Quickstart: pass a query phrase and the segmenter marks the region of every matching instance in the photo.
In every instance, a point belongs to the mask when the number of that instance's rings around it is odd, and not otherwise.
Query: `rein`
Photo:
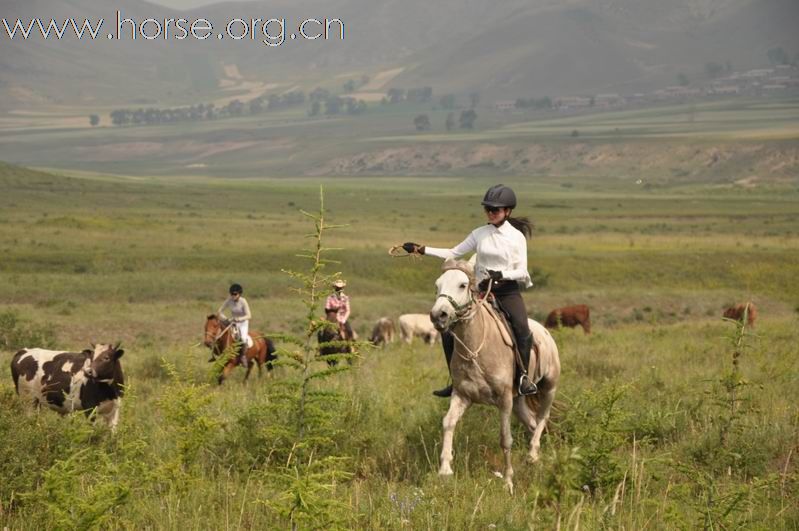
[[[216,349],[217,347],[217,343],[221,337],[223,337],[226,332],[233,326],[233,322],[231,321],[228,325],[217,334],[214,337],[212,341],[213,345],[213,348]]]

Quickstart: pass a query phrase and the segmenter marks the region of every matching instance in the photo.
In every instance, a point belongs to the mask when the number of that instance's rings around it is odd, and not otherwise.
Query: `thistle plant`
[[[273,461],[279,462],[277,470],[268,470],[267,475],[279,488],[278,495],[263,501],[267,506],[288,520],[292,528],[329,528],[344,527],[347,519],[351,516],[349,507],[336,500],[335,492],[340,483],[350,478],[350,459],[337,455],[336,439],[341,432],[341,406],[346,397],[326,384],[334,374],[348,370],[349,365],[341,364],[330,367],[321,363],[314,340],[318,332],[331,324],[320,318],[320,301],[331,284],[341,273],[326,273],[327,266],[338,263],[325,257],[327,253],[338,249],[323,246],[323,237],[327,231],[343,226],[326,223],[323,192],[320,188],[320,208],[317,214],[300,211],[314,222],[315,231],[307,236],[313,244],[297,255],[310,261],[308,272],[283,270],[300,284],[295,290],[306,308],[302,335],[271,335],[289,346],[278,350],[279,364],[293,369],[294,374],[273,385],[269,396],[277,421],[263,428],[273,440],[283,442],[273,446]],[[354,354],[339,354],[324,359],[350,360]],[[339,342],[330,342],[318,346],[337,346]]]

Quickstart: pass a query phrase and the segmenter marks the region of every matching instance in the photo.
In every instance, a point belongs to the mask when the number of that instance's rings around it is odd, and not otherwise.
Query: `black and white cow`
[[[93,350],[85,350],[79,353],[55,351],[36,348],[19,350],[13,358],[11,364],[12,377],[18,394],[23,400],[29,400],[36,405],[45,404],[62,415],[75,411],[84,411],[88,414],[95,410],[113,431],[118,423],[121,400],[124,390],[124,377],[119,359],[125,353],[118,345],[93,344]]]

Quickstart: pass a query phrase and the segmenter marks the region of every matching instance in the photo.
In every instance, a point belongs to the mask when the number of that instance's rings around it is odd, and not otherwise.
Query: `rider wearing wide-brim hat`
[[[487,289],[489,279],[493,280],[491,290],[509,320],[522,361],[518,389],[521,394],[533,394],[538,390],[527,374],[533,339],[528,325],[526,308],[520,290],[532,287],[532,282],[527,267],[527,238],[532,234],[532,226],[527,218],[512,217],[511,213],[517,205],[516,195],[510,187],[500,184],[488,189],[481,203],[484,208],[488,223],[475,229],[458,245],[450,249],[429,247],[410,242],[403,244],[405,252],[434,256],[444,259],[457,259],[471,252],[476,252],[475,275],[482,291]],[[447,332],[441,335],[448,367],[454,350],[454,339],[451,333]],[[437,396],[451,396],[452,385],[433,393]]]
[[[339,325],[339,331],[343,339],[348,340],[354,338],[351,326],[348,321],[350,314],[350,298],[343,291],[347,284],[346,280],[340,279],[336,279],[332,284],[334,292],[327,297],[325,304],[325,312],[336,312],[336,320]]]
[[[229,308],[232,316],[230,319],[232,326],[236,327],[238,337],[241,342],[239,353],[242,365],[247,366],[246,354],[249,323],[252,317],[247,300],[242,296],[243,290],[242,286],[237,283],[233,283],[229,289],[229,296],[216,313],[221,317],[227,319],[223,312]]]

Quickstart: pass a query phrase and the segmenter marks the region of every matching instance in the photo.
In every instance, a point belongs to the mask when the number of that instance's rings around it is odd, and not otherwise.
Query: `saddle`
[[[234,326],[233,325],[232,330],[233,337],[235,341],[242,341],[238,327]],[[254,344],[254,341],[251,335],[248,333],[246,341],[247,348],[251,348]]]
[[[521,373],[522,363],[521,355],[515,340],[515,335],[510,324],[509,317],[496,298],[493,294],[489,294],[488,299],[492,311],[489,312],[496,322],[500,330],[503,341],[506,345],[512,348],[515,357],[516,373],[514,381],[517,381]],[[533,383],[539,383],[543,376],[541,369],[540,354],[536,337],[531,331],[532,342],[531,351],[531,360],[534,365],[533,369],[528,376]]]

